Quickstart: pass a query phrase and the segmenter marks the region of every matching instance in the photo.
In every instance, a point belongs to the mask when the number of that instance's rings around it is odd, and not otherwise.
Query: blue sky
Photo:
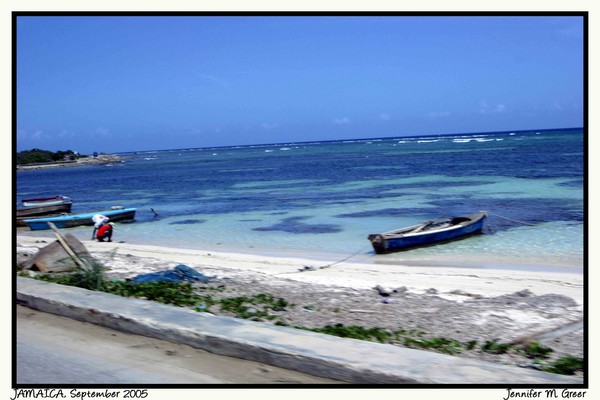
[[[35,148],[78,151],[82,153],[111,152],[376,137],[575,127],[583,126],[583,18],[575,16],[255,16],[18,16],[16,25],[17,151]]]

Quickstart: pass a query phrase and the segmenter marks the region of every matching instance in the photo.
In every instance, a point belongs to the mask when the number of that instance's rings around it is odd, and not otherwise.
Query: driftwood
[[[81,268],[80,264],[85,265],[81,259],[92,259],[91,255],[82,243],[74,236],[68,233],[64,236],[60,235],[62,239],[41,248],[38,252],[24,267],[25,269],[38,270],[42,272],[49,273],[68,272]],[[68,252],[73,253],[78,261]],[[69,252],[64,246],[66,245],[69,249]]]
[[[88,270],[89,268],[77,255],[71,248],[67,242],[65,241],[57,227],[51,222],[48,222],[49,227],[50,226],[58,240],[65,250],[74,261],[81,269]]]

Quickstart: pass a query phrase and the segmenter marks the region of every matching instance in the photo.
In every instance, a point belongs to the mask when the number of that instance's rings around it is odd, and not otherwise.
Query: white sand
[[[87,240],[83,243],[93,256],[109,261],[113,271],[128,273],[135,275],[172,267],[178,264],[185,264],[209,275],[213,275],[221,269],[226,270],[231,274],[258,273],[262,279],[272,280],[274,284],[291,284],[295,281],[323,285],[364,289],[370,289],[378,285],[392,289],[404,286],[411,292],[422,293],[432,288],[444,297],[453,299],[466,298],[462,296],[453,296],[450,292],[458,290],[471,294],[491,297],[528,289],[535,295],[552,294],[561,294],[572,298],[580,304],[584,303],[584,283],[583,274],[576,272],[519,271],[519,270],[481,268],[455,268],[435,266],[417,266],[397,264],[368,264],[354,263],[350,260],[325,268],[318,268],[329,263],[323,261],[297,258],[270,257],[244,254],[217,252],[210,250],[195,250],[112,242],[103,243]],[[56,239],[50,232],[46,238],[18,235],[17,242],[18,249],[29,248],[33,252]],[[148,259],[148,268],[131,266],[127,261],[128,255]],[[316,270],[300,272],[305,266],[316,267]],[[35,243],[41,239],[47,243]]]

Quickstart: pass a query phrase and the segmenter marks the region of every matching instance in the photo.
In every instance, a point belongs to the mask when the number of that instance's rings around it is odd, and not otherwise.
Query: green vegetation
[[[198,294],[199,291],[210,292],[226,290],[224,286],[208,286],[201,288],[194,288],[190,283],[160,282],[153,282],[134,284],[128,281],[106,281],[103,276],[104,266],[84,259],[89,268],[60,276],[50,275],[39,275],[37,279],[128,297],[134,297],[210,312],[212,307],[219,306],[221,311],[231,313],[240,318],[265,318],[269,320],[279,319],[273,323],[279,326],[290,326],[274,312],[284,311],[289,307],[295,307],[284,299],[263,293],[248,297],[244,296],[216,299],[212,296]],[[461,342],[451,339],[438,337],[426,338],[426,332],[419,330],[409,330],[400,329],[393,331],[377,327],[369,328],[352,325],[347,326],[340,323],[317,328],[310,328],[299,326],[294,328],[341,337],[392,344],[402,344],[408,347],[432,350],[448,354],[456,354],[466,350],[477,351],[478,341]],[[536,342],[531,342],[521,347],[506,343],[500,343],[498,338],[484,342],[478,350],[492,354],[505,354],[512,350],[518,354],[533,359],[545,371],[558,374],[572,375],[583,370],[583,358],[571,356],[563,357],[551,363],[544,364],[540,359],[545,359],[553,350]],[[314,310],[315,306],[304,306],[308,310]]]
[[[498,343],[498,339],[492,339],[494,340],[489,340],[485,342],[481,349],[482,351],[493,354],[502,354],[506,353],[513,347],[511,344],[503,343]]]
[[[150,282],[135,284],[128,281],[108,281],[103,278],[103,266],[91,263],[89,270],[80,270],[60,276],[48,275],[39,275],[38,279],[65,285],[78,287],[90,290],[100,291],[125,297],[135,297],[173,305],[194,307],[198,311],[210,311],[211,306],[220,305],[221,311],[231,312],[240,318],[265,317],[269,319],[276,318],[269,312],[274,311],[283,311],[286,307],[291,306],[287,301],[281,298],[276,298],[268,294],[260,294],[250,297],[235,297],[218,300],[209,295],[200,295],[196,293],[194,287],[189,283],[165,282]],[[206,288],[212,291],[220,291],[225,290],[222,286]]]
[[[357,339],[362,340],[377,341],[381,343],[386,343],[390,341],[393,336],[392,334],[385,330],[380,328],[369,328],[369,329],[358,326],[345,326],[342,324],[338,324],[334,325],[328,325],[322,328],[308,329],[315,332],[327,334],[340,337]]]
[[[579,357],[570,356],[566,356],[561,358],[554,362],[544,369],[547,372],[558,374],[568,375],[572,375],[579,371],[583,371],[583,359]]]
[[[468,350],[472,350],[476,347],[477,343],[477,341],[473,340],[465,343],[465,348]]]
[[[104,288],[106,284],[103,274],[103,269],[101,265],[87,260],[81,260],[90,268],[86,270],[80,269],[72,273],[61,275],[39,275],[37,279],[70,286],[74,286],[90,290],[99,291],[105,291]]]
[[[265,317],[268,319],[273,319],[276,317],[269,312],[272,311],[284,311],[290,304],[282,298],[276,298],[268,294],[261,293],[252,297],[239,297],[227,298],[220,300],[220,304],[221,310],[231,312],[240,318],[255,318]]]
[[[32,164],[37,163],[45,163],[62,161],[67,160],[75,160],[79,158],[86,157],[78,154],[71,150],[53,152],[47,150],[34,149],[18,152],[16,156],[16,160],[18,165]]]
[[[406,338],[404,344],[410,347],[419,347],[427,349],[433,349],[439,351],[443,353],[450,354],[460,353],[461,351],[465,350],[467,346],[454,339],[439,338],[435,338],[426,340],[421,340],[409,338]]]
[[[179,306],[196,306],[199,302],[199,297],[195,295],[192,285],[188,283],[164,282],[148,282],[136,284],[129,282],[117,281],[119,282],[108,282],[105,286],[103,291],[125,297],[142,297],[146,299],[166,304],[171,304]]]
[[[549,354],[553,352],[551,348],[543,346],[537,342],[532,342],[520,350],[525,356],[532,359],[539,358],[547,358]]]
[[[134,284],[126,281],[108,281],[104,279],[102,266],[95,264],[91,264],[89,270],[78,270],[72,273],[60,276],[40,275],[38,279],[70,286],[74,286],[90,290],[100,291],[125,297],[139,297],[154,301],[181,306],[192,306],[197,304],[203,298],[194,294],[192,285],[188,283],[158,282]]]
[[[416,337],[423,337],[425,332],[414,330],[410,331],[402,330],[391,331],[380,328],[364,328],[360,326],[337,324],[335,325],[330,325],[320,328],[314,328],[310,329],[302,327],[295,328],[311,330],[318,333],[322,333],[340,337],[371,341],[376,341],[382,343],[398,343],[402,342],[406,347],[434,350],[448,354],[452,354],[459,353],[464,350],[473,350],[477,344],[476,340],[465,343],[462,343],[453,339],[441,338],[421,339]]]
[[[459,353],[465,350],[474,350],[477,345],[477,341],[471,341],[462,343],[454,339],[441,338],[441,337],[427,339],[423,337],[425,332],[418,330],[407,331],[402,329],[398,330],[392,332],[388,330],[380,328],[365,328],[358,326],[346,326],[342,324],[330,325],[320,328],[314,328],[310,329],[302,327],[295,327],[299,329],[305,329],[334,336],[392,344],[397,343],[402,343],[407,347],[433,350],[448,354],[454,354]]]

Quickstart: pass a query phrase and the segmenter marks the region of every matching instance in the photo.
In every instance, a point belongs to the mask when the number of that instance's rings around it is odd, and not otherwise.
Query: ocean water
[[[582,129],[568,129],[373,139],[155,151],[121,154],[126,160],[110,165],[26,171],[16,173],[16,205],[24,197],[63,194],[74,199],[73,212],[87,212],[119,205],[138,208],[135,222],[117,224],[114,240],[218,251],[306,257],[332,263],[350,256],[349,262],[398,263],[478,267],[582,269],[584,259],[584,135]],[[366,236],[392,230],[438,217],[481,211],[489,211],[485,234],[446,244],[386,255],[375,255]],[[82,239],[89,240],[91,228],[79,227],[68,230]]]

